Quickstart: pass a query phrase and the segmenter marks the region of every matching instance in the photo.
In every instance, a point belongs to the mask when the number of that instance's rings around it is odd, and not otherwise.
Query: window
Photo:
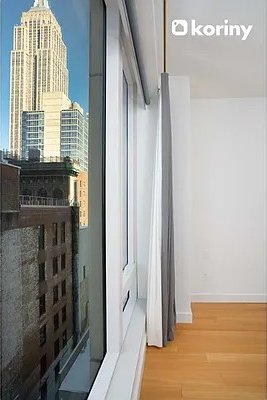
[[[57,245],[58,242],[57,239],[58,224],[57,223],[53,223],[52,226],[52,242],[53,246]]]
[[[54,332],[56,332],[59,328],[59,315],[58,313],[54,315]]]
[[[55,382],[57,383],[59,379],[60,367],[60,363],[58,363],[55,367],[54,371],[55,373]]]
[[[64,270],[66,267],[66,256],[67,255],[63,254],[61,256],[61,270]]]
[[[66,226],[65,222],[61,222],[61,243],[65,243],[65,232]]]
[[[45,263],[41,263],[40,265],[39,263],[39,282],[45,281]]]
[[[39,400],[47,400],[47,382],[46,382],[41,386],[40,393],[40,397],[41,399]]]
[[[42,347],[46,342],[46,325],[45,325],[41,327],[40,331],[39,335],[40,333],[40,346]]]
[[[54,343],[54,358],[56,359],[60,352],[60,343],[58,338]]]
[[[62,293],[62,297],[66,295],[66,280],[65,280],[63,281],[62,281],[61,285]]]
[[[59,298],[59,289],[57,284],[53,289],[53,304],[56,304],[58,302]]]
[[[38,228],[38,236],[39,250],[43,250],[44,249],[45,241],[45,229],[44,225],[40,225]]]
[[[73,13],[70,36],[66,30],[73,0],[64,0],[64,7],[53,8],[53,18],[49,27],[49,19],[41,9],[35,14],[25,6],[26,1],[16,1],[16,22],[20,24],[20,14],[25,11],[25,19],[32,18],[31,23],[21,37],[21,54],[12,54],[11,59],[11,93],[3,92],[4,102],[13,101],[10,129],[17,132],[10,146],[17,149],[19,157],[28,157],[29,149],[40,150],[40,162],[31,162],[32,173],[22,171],[29,163],[21,163],[21,175],[25,181],[20,190],[30,189],[32,197],[26,206],[17,210],[24,227],[19,226],[15,229],[31,230],[35,220],[34,238],[27,240],[27,236],[13,248],[8,246],[4,258],[11,264],[6,266],[10,274],[3,282],[4,298],[12,303],[4,305],[3,315],[8,315],[9,309],[15,309],[14,320],[20,320],[22,325],[27,328],[27,335],[36,339],[38,352],[29,340],[24,341],[23,356],[27,362],[27,370],[34,371],[37,365],[43,376],[34,389],[34,397],[38,397],[54,400],[58,397],[52,380],[57,377],[60,363],[60,380],[68,379],[70,370],[79,354],[89,342],[85,333],[90,329],[90,355],[82,373],[91,372],[88,381],[88,393],[95,379],[106,353],[106,299],[105,284],[106,252],[105,233],[106,219],[105,215],[106,161],[106,107],[105,72],[106,59],[105,30],[106,20],[104,0],[82,1],[80,17]],[[66,94],[76,81],[66,110],[55,114],[53,118],[59,129],[58,141],[44,141],[47,129],[44,123],[44,111],[23,111],[23,104],[29,105],[29,109],[41,110],[42,92],[50,92],[56,88]],[[12,393],[25,393],[27,399],[31,390],[23,365],[11,357],[9,367],[12,380],[12,392],[6,396],[13,399]],[[34,290],[29,290],[28,282],[30,275],[21,281],[20,291],[14,295],[10,282],[14,268],[30,272],[31,255],[36,250],[36,258]],[[25,57],[25,46],[29,44],[29,51],[34,53],[38,44],[38,29],[41,33],[40,47],[46,48],[41,57]],[[80,63],[76,64],[74,76],[75,50],[70,44],[72,39],[78,43],[83,43]],[[38,325],[29,323],[29,312],[35,312],[28,307],[37,302]],[[14,335],[11,324],[4,324],[0,334],[4,337]],[[50,75],[49,66],[53,60],[52,54],[54,44],[59,56]],[[3,33],[12,32],[13,22],[7,18]],[[27,76],[27,84],[17,77],[27,70],[32,71]],[[12,265],[12,257],[7,257],[12,251],[16,252],[18,264]],[[7,12],[9,0],[4,0],[3,14]],[[76,347],[81,337],[88,341],[82,346]],[[77,271],[72,269],[72,260],[77,262]],[[13,380],[13,376],[20,376],[18,383]],[[28,298],[20,302],[21,293]],[[4,61],[11,58],[5,51]],[[80,280],[74,281],[80,269]],[[79,316],[81,320],[74,329],[73,322],[79,321]],[[90,193],[87,187],[90,176]],[[47,28],[47,38],[42,37]],[[21,307],[14,307],[19,300]],[[83,207],[79,211],[79,199]],[[47,378],[47,386],[41,387]],[[74,362],[66,362],[69,357]],[[89,25],[90,14],[93,19]],[[61,352],[63,344],[66,350]],[[58,358],[53,362],[54,355]],[[33,6],[34,0],[29,0]],[[80,286],[81,290],[74,290]],[[83,273],[83,264],[86,269]]]
[[[83,269],[83,280],[87,279],[86,278],[86,267],[84,264]]]
[[[64,330],[62,337],[62,343],[63,349],[67,344],[67,330]]]
[[[47,193],[46,189],[42,188],[40,189],[39,189],[38,193],[38,197],[42,197],[43,198],[47,197]]]
[[[43,295],[39,298],[39,315],[42,316],[46,311],[46,299],[45,294]]]
[[[67,319],[67,309],[65,305],[62,309],[62,323],[64,323]]]
[[[54,257],[53,260],[53,276],[57,275],[58,273],[58,257]]]
[[[47,369],[47,359],[46,355],[47,354],[43,355],[40,361],[40,377],[42,378],[45,373]]]

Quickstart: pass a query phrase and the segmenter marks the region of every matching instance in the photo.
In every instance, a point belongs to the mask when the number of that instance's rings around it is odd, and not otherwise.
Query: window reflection
[[[65,0],[62,8],[62,0],[33,0],[30,9],[28,0],[17,1],[12,12],[8,0],[2,0],[2,18],[5,22],[2,27],[1,49],[4,42],[9,43],[10,49],[5,46],[1,62],[7,65],[11,52],[9,97],[2,93],[3,102],[10,102],[10,114],[4,117],[10,121],[9,132],[9,149],[4,152],[5,164],[0,164],[1,174],[1,197],[4,189],[6,202],[1,210],[2,229],[1,234],[1,244],[3,252],[2,274],[5,278],[3,284],[1,318],[3,322],[1,329],[2,350],[1,357],[1,391],[3,400],[20,399],[86,399],[105,355],[106,334],[105,329],[105,193],[105,146],[105,90],[105,9],[103,0],[79,1]],[[83,387],[77,387],[77,371],[82,375]],[[93,16],[89,32],[89,14]],[[89,69],[91,77],[89,98]],[[91,52],[89,65],[89,47]]]

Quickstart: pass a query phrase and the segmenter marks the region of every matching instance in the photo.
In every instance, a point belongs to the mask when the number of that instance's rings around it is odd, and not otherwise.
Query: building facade
[[[61,110],[61,120],[60,141],[61,143],[60,148],[60,152],[62,157],[69,157],[73,160],[79,163],[82,171],[88,171],[88,119],[85,115],[81,107],[76,103],[72,103],[71,107],[67,110]]]
[[[76,289],[73,280],[75,265],[73,261],[77,252],[73,238],[78,229],[75,223],[77,209],[69,206],[38,206],[26,205],[19,197],[19,190],[20,168],[12,165],[0,163],[2,185],[5,189],[5,193],[1,193],[1,258],[2,294],[1,319],[3,323],[1,327],[2,360],[1,367],[1,391],[3,400],[18,399],[23,400],[50,399],[54,398],[60,384],[59,380],[60,372],[69,357],[76,342],[73,314],[73,294]]]
[[[10,88],[10,119],[9,150],[14,154],[27,158],[30,148],[39,148],[42,157],[54,157],[67,156],[80,163],[82,171],[86,171],[88,167],[88,118],[79,104],[70,100],[68,96],[69,75],[67,67],[67,50],[63,40],[61,29],[46,0],[36,0],[30,10],[22,13],[21,24],[14,27],[13,49],[11,53]]]
[[[20,194],[28,204],[40,204],[47,203],[48,199],[52,205],[67,204],[79,206],[79,220],[82,227],[88,226],[88,210],[89,206],[88,197],[88,172],[81,170],[80,166],[72,162],[68,157],[43,161],[38,158],[38,153],[36,158],[21,160],[10,158],[6,155],[4,156],[7,162],[20,168]],[[36,156],[35,151],[32,156]]]
[[[28,156],[30,149],[35,148],[39,150],[42,158],[44,154],[44,111],[31,111],[27,112],[23,111],[22,116],[22,157],[26,159]]]
[[[35,0],[33,7],[28,11],[22,13],[21,24],[14,27],[13,44],[13,49],[11,53],[10,94],[10,150],[20,155],[22,147],[21,138],[21,131],[22,125],[21,116],[23,111],[37,111],[42,110],[42,94],[48,92],[61,92],[68,96],[68,80],[67,57],[67,50],[62,37],[61,28],[51,10],[47,0]]]

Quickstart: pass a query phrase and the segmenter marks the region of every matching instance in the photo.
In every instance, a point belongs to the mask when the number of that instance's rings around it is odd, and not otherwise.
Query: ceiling
[[[169,33],[168,38],[168,70],[171,75],[191,76],[191,97],[196,98],[246,97],[264,96],[266,92],[266,55],[267,39],[266,35],[267,7],[267,0],[167,0],[168,8]],[[223,25],[225,19],[229,19],[229,24],[246,25],[254,25],[252,32],[246,41],[242,41],[240,37],[212,37],[174,36],[171,32],[171,23],[172,19],[184,19],[188,21],[195,19],[198,24]]]
[[[191,86],[191,97],[196,98],[251,97],[266,96],[266,75],[267,21],[267,0],[167,0],[168,10],[168,42],[167,47],[168,63],[168,71],[171,75],[180,76],[190,76]],[[137,31],[138,51],[143,67],[144,74],[150,97],[154,94],[158,86],[158,77],[163,68],[163,0],[130,0],[134,11],[134,19]],[[253,25],[253,30],[246,41],[242,41],[240,37],[211,37],[173,36],[171,32],[171,23],[173,19],[184,19],[190,22],[194,18],[198,24],[222,25],[225,19],[229,19],[229,24],[246,25]]]

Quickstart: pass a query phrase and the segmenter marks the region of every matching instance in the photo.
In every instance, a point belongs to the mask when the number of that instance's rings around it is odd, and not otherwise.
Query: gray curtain
[[[174,234],[173,211],[172,166],[172,142],[171,119],[169,85],[169,75],[166,73],[161,73],[161,80],[162,114],[162,272],[162,314],[163,336],[163,346],[166,346],[167,342],[173,340],[174,338],[176,319],[175,294],[175,276],[174,253]]]

